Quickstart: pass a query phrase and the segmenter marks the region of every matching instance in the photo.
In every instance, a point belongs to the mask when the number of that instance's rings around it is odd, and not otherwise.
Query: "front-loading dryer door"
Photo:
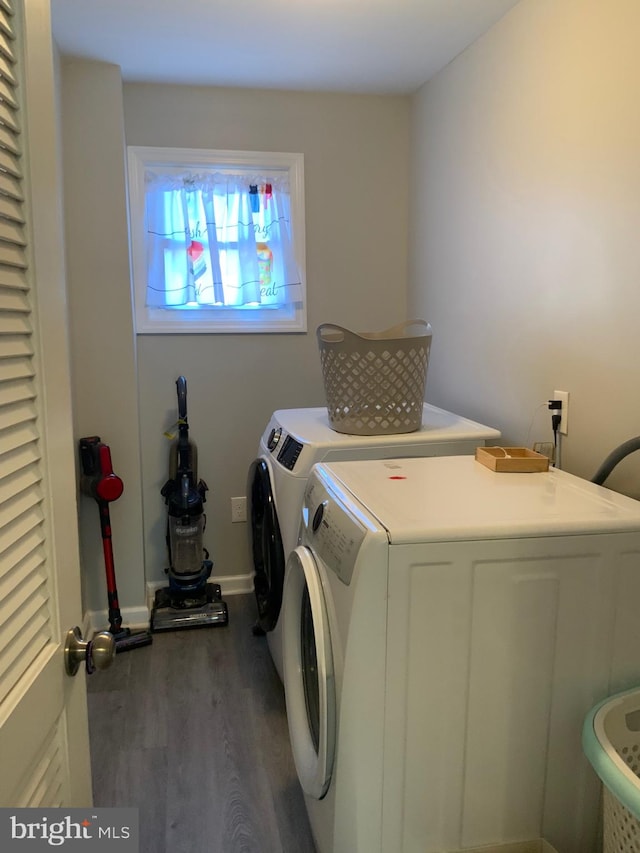
[[[265,632],[272,631],[277,623],[281,608],[283,591],[285,562],[284,551],[278,518],[270,468],[266,459],[259,457],[250,466],[248,477],[247,492],[249,499],[249,523],[250,544],[254,567],[254,587],[258,610],[258,625]]]
[[[329,787],[333,768],[336,738],[336,695],[334,665],[328,616],[319,570],[311,550],[300,545],[291,553],[287,562],[283,607],[283,629],[284,681],[288,723],[293,756],[298,776],[304,792],[317,799],[324,797]]]

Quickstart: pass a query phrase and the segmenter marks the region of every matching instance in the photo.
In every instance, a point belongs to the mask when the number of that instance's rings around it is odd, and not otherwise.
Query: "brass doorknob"
[[[84,641],[80,628],[76,626],[68,631],[66,636],[64,652],[65,669],[68,675],[72,676],[76,674],[81,663],[86,663],[87,671],[90,674],[97,669],[101,670],[110,667],[116,653],[116,643],[112,634],[106,631],[97,633],[92,640]]]

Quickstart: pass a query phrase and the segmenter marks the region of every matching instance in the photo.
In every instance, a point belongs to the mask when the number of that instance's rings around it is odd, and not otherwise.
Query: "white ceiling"
[[[63,54],[119,64],[124,81],[152,81],[169,83],[391,94],[412,93],[489,28],[520,0],[51,0],[54,36]]]

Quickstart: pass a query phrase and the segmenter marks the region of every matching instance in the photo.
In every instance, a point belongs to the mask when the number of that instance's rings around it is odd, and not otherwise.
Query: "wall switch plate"
[[[246,496],[240,497],[231,497],[231,519],[232,523],[241,522],[247,522]]]
[[[553,399],[562,401],[560,428],[559,430],[560,434],[565,435],[568,433],[568,419],[569,397],[569,392],[558,390],[553,391]]]

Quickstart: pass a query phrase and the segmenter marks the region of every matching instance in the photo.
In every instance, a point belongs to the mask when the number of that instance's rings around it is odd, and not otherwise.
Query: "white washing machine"
[[[582,719],[599,699],[640,681],[640,503],[561,471],[525,474],[495,473],[470,457],[343,462],[317,465],[307,481],[300,542],[288,559],[283,608],[284,671],[287,714],[294,758],[319,853],[438,853],[545,838],[563,853],[590,853],[596,850],[600,784],[581,752]]]
[[[410,433],[392,435],[362,436],[339,433],[330,427],[326,408],[306,408],[275,411],[261,437],[257,457],[249,468],[247,491],[250,542],[255,573],[254,585],[258,609],[258,619],[255,630],[266,633],[273,660],[281,679],[283,675],[281,630],[278,624],[287,556],[297,543],[301,507],[307,479],[314,464],[325,461],[442,455],[472,454],[478,445],[495,444],[500,437],[499,431],[425,403],[421,429]]]

